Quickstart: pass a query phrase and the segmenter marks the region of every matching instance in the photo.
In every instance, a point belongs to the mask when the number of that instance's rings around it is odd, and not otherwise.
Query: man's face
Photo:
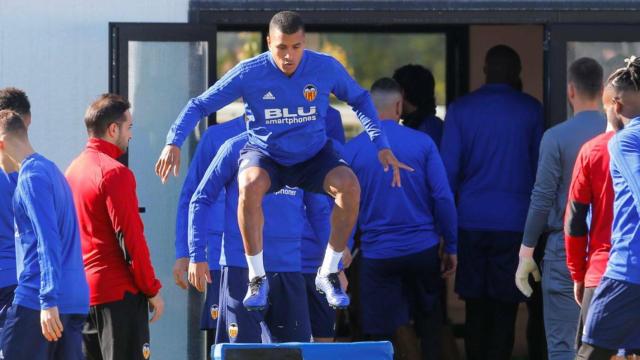
[[[127,151],[128,146],[129,142],[132,137],[132,117],[129,111],[126,111],[124,115],[125,115],[125,121],[118,126],[117,139],[116,137],[115,145],[119,147],[123,151]]]
[[[304,48],[305,36],[303,29],[293,34],[285,34],[275,28],[270,30],[267,40],[268,46],[274,60],[274,61],[279,69],[288,76],[291,76],[296,70],[301,60]]]

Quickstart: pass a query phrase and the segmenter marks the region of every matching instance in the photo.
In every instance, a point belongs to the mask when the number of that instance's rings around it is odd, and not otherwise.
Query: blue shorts
[[[335,338],[336,310],[330,307],[325,296],[321,294],[316,290],[315,281],[316,273],[311,273],[309,274],[303,274],[305,281],[309,312],[309,317],[311,325],[311,333],[314,338]]]
[[[309,342],[311,338],[308,309],[304,279],[301,273],[293,272],[267,273],[270,288],[267,308],[263,311],[247,311],[243,306],[242,301],[247,291],[248,275],[248,269],[244,268],[224,266],[221,271],[221,310],[216,333],[216,343],[260,343],[283,342]]]
[[[591,345],[611,350],[624,349],[640,349],[640,285],[603,277],[594,294],[587,316],[583,332],[582,341]]]
[[[385,259],[373,259],[363,257],[360,261],[360,296],[362,316],[362,329],[364,334],[373,335],[392,336],[399,326],[409,324],[411,317],[411,309],[414,305],[426,312],[432,311],[439,298],[442,287],[439,262],[438,247],[434,246],[426,250],[404,256]]]
[[[12,285],[0,289],[0,338],[1,340],[2,329],[4,328],[4,324],[9,310],[11,308],[14,297],[15,290],[18,285]]]
[[[84,360],[82,349],[82,327],[87,318],[87,314],[59,314],[63,327],[62,337],[58,341],[50,342],[45,339],[41,332],[40,319],[40,311],[13,304],[7,314],[3,335],[1,351],[5,359],[18,360]]]
[[[205,302],[203,305],[200,327],[201,330],[211,330],[215,331],[220,312],[219,308],[220,280],[220,270],[211,270],[210,275],[212,279],[212,283],[207,285],[207,289]]]
[[[474,231],[459,229],[458,246],[458,263],[455,281],[455,292],[464,299],[492,299],[507,302],[520,302],[526,299],[515,285],[514,277],[518,264],[518,255],[522,240],[522,233],[505,231]]]
[[[324,181],[326,176],[330,171],[339,166],[348,166],[346,162],[340,157],[334,148],[332,141],[327,141],[323,148],[315,155],[307,161],[290,166],[285,166],[281,165],[252,145],[247,143],[241,151],[239,162],[239,172],[249,167],[258,167],[263,169],[268,172],[271,182],[271,186],[268,192],[276,192],[285,186],[294,187],[298,187],[306,191],[317,193],[326,193],[324,189]]]

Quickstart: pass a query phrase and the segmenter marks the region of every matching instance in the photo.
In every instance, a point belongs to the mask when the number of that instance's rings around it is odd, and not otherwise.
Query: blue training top
[[[196,149],[190,164],[188,173],[185,179],[179,199],[176,220],[176,237],[175,242],[176,258],[189,257],[187,222],[188,224],[189,204],[192,196],[221,145],[229,139],[244,132],[245,128],[244,115],[224,123],[209,127],[204,133]],[[209,228],[207,232],[207,257],[210,270],[216,270],[220,268],[219,264],[221,240],[224,228],[225,195],[223,191],[211,209],[210,220],[207,224]]]
[[[224,228],[220,264],[226,266],[247,267],[242,240],[237,221],[238,191],[237,173],[240,151],[249,139],[246,132],[228,140],[222,145],[210,165],[192,197],[189,210],[189,254],[192,262],[206,261],[206,243],[205,239],[207,223],[211,218],[211,211],[217,198],[224,188],[226,192]],[[302,231],[305,219],[304,215],[305,205],[308,212],[318,211],[316,206],[326,206],[326,202],[311,201],[316,198],[309,198],[306,204],[303,200],[303,192],[296,188],[285,187],[279,191],[265,196],[263,203],[263,210],[265,214],[264,235],[264,257],[265,269],[270,272],[301,272],[301,258],[300,251]],[[310,216],[310,221],[316,217]]]
[[[326,142],[325,121],[331,93],[352,106],[365,130],[378,149],[389,147],[386,137],[381,131],[377,114],[368,92],[360,87],[351,77],[340,63],[331,56],[306,49],[295,72],[291,77],[286,76],[275,64],[270,53],[266,52],[241,62],[228,72],[203,94],[190,100],[170,129],[166,143],[180,146],[199,120],[241,97],[255,117],[247,125],[249,136],[249,143],[282,165],[289,166],[309,159],[319,152]]]
[[[17,284],[16,263],[14,219],[13,207],[11,205],[17,181],[18,173],[14,172],[7,174],[0,168],[0,204],[5,204],[0,207],[0,288],[11,286]]]
[[[63,175],[53,162],[36,153],[24,159],[20,168],[14,199],[15,220],[17,228],[16,245],[17,249],[18,283],[15,293],[14,303],[34,310],[39,310],[57,306],[60,314],[87,314],[89,309],[89,291],[84,270],[77,218],[71,191]]]
[[[401,173],[402,187],[391,187],[393,175],[391,171],[385,172],[378,164],[376,152],[372,151],[370,142],[360,135],[348,142],[344,150],[345,159],[358,177],[362,190],[358,226],[362,233],[361,240],[361,247],[364,257],[383,259],[403,256],[422,251],[439,244],[439,231],[445,239],[445,251],[452,254],[457,253],[457,218],[454,200],[447,179],[446,172],[434,141],[427,134],[402,126],[391,120],[384,120],[382,126],[399,158],[416,171]]]
[[[615,194],[610,256],[604,276],[617,280],[640,284],[640,154],[640,117],[636,117],[609,141],[608,147],[610,155],[610,170]]]
[[[535,179],[539,145],[543,130],[543,116],[541,104],[534,98],[514,89],[507,84],[487,84],[472,93],[457,100],[449,106],[444,124],[444,132],[440,148],[442,157],[453,193],[457,195],[458,222],[460,228],[468,230],[509,231],[522,232],[529,207],[530,195]]]

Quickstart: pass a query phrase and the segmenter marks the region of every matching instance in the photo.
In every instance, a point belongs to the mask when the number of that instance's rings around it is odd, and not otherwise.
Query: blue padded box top
[[[274,349],[274,359],[280,359],[284,358],[294,360],[298,359],[302,360],[355,360],[359,359],[376,360],[393,360],[393,348],[391,343],[387,341],[382,341],[378,342],[331,343],[291,343],[269,344],[219,344],[214,347],[212,351],[212,358],[215,360],[232,360],[232,358],[252,359],[253,356],[261,360],[270,360],[269,349]],[[285,351],[289,349],[294,351]],[[302,358],[299,357],[301,352]]]

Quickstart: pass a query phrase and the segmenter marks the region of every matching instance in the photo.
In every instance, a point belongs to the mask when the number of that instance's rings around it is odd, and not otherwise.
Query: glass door
[[[166,305],[164,316],[156,323],[151,325],[151,349],[154,359],[202,359],[204,348],[203,336],[199,328],[202,295],[193,290],[187,292],[174,285],[172,270],[175,259],[174,241],[177,203],[183,180],[188,168],[191,150],[195,147],[199,132],[195,132],[183,146],[180,176],[171,178],[164,186],[154,172],[154,164],[164,144],[167,131],[184,105],[193,97],[203,92],[215,79],[215,48],[216,30],[213,26],[178,24],[110,24],[111,48],[110,91],[121,94],[131,102],[134,130],[128,153],[123,160],[135,174],[137,182],[137,192],[141,208],[146,237],[157,276],[163,284],[162,292]],[[202,120],[200,129],[207,125]]]
[[[615,69],[625,66],[624,59],[632,55],[640,55],[640,26],[632,25],[552,25],[547,30],[548,47],[549,52],[547,57],[548,73],[546,78],[548,91],[546,101],[548,125],[552,126],[565,120],[571,113],[566,96],[566,85],[568,68],[572,62],[582,57],[589,57],[598,61],[603,68],[605,80]]]

